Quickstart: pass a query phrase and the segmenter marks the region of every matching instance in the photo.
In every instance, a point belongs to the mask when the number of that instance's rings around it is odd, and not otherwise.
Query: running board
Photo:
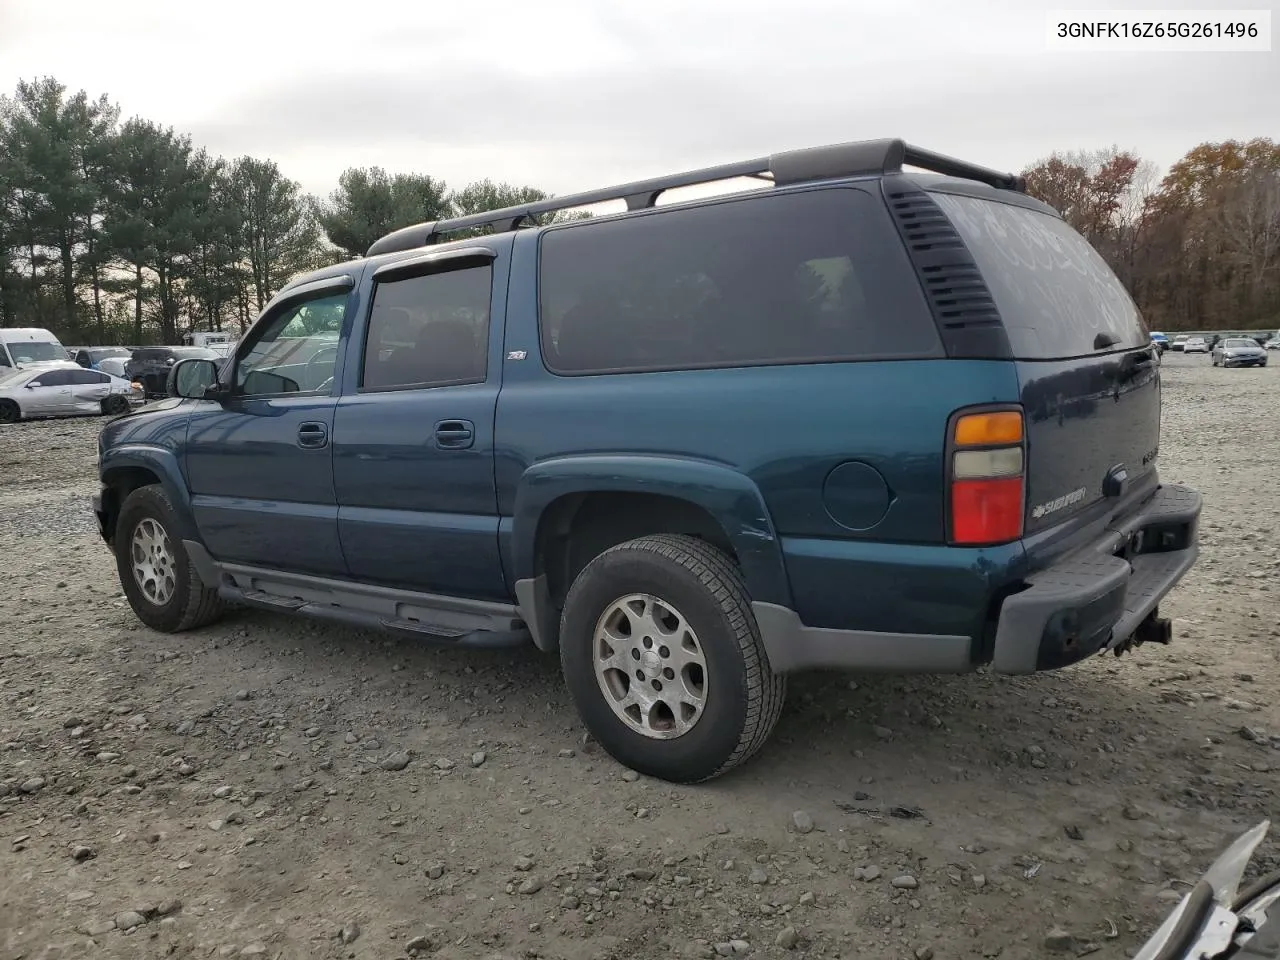
[[[306,615],[344,623],[357,628],[406,634],[444,646],[498,648],[520,646],[533,640],[516,606],[507,603],[437,595],[396,588],[214,561],[198,543],[183,541],[202,580],[225,599],[259,608]]]

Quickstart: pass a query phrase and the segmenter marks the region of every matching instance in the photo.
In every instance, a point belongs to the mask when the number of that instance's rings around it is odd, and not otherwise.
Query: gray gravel
[[[1275,809],[1280,766],[1280,641],[1276,603],[1280,569],[1275,500],[1280,369],[1216,371],[1205,358],[1168,355],[1163,365],[1167,405],[1160,450],[1163,476],[1195,485],[1206,495],[1201,563],[1163,609],[1174,621],[1175,643],[1030,678],[823,676],[797,678],[773,740],[749,766],[706,786],[678,788],[623,771],[583,735],[552,659],[532,651],[455,653],[279,615],[239,611],[207,630],[167,637],[142,628],[127,607],[89,513],[100,419],[0,426],[0,545],[9,572],[0,610],[0,909],[5,957],[520,957],[574,960],[666,957],[1029,958],[1053,954],[1128,957],[1228,840]],[[1261,869],[1279,866],[1274,839],[1262,849]]]

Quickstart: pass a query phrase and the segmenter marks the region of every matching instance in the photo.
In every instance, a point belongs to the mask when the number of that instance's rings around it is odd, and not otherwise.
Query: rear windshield
[[[983,275],[1003,319],[1016,359],[1058,359],[1149,346],[1150,338],[1135,302],[1102,257],[1083,237],[1058,217],[1006,203],[934,191],[931,195],[957,228]],[[1114,342],[1105,346],[1098,335],[1106,334]]]

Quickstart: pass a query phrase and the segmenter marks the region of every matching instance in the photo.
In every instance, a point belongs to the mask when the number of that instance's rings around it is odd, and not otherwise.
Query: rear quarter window
[[[1007,203],[931,190],[931,196],[956,227],[984,277],[1005,326],[1016,359],[1063,359],[1148,346],[1151,339],[1135,302],[1108,264],[1086,239],[1058,217]],[[1100,333],[1111,334],[1118,342],[1102,349],[1094,345]]]
[[[540,333],[544,363],[555,373],[572,375],[777,364],[942,356],[942,346],[923,294],[881,198],[853,188],[828,188],[741,198],[547,230],[540,239]]]

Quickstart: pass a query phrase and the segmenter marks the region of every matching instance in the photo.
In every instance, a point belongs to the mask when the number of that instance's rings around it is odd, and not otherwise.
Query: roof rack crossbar
[[[438,242],[443,235],[473,228],[491,228],[497,232],[508,232],[539,223],[538,218],[543,214],[621,200],[630,212],[654,207],[660,195],[668,190],[740,178],[752,178],[781,185],[852,176],[899,173],[905,163],[940,174],[973,179],[997,188],[1025,191],[1025,179],[1014,174],[1000,172],[909,145],[899,138],[859,141],[787,151],[766,157],[715,166],[463,216],[409,226],[385,235],[368,248],[367,256],[417,248]]]
[[[1025,177],[1012,173],[999,171],[938,153],[906,144],[903,159],[904,164],[915,166],[928,171],[948,176],[970,179],[986,184],[994,188],[1025,192],[1026,186]]]

